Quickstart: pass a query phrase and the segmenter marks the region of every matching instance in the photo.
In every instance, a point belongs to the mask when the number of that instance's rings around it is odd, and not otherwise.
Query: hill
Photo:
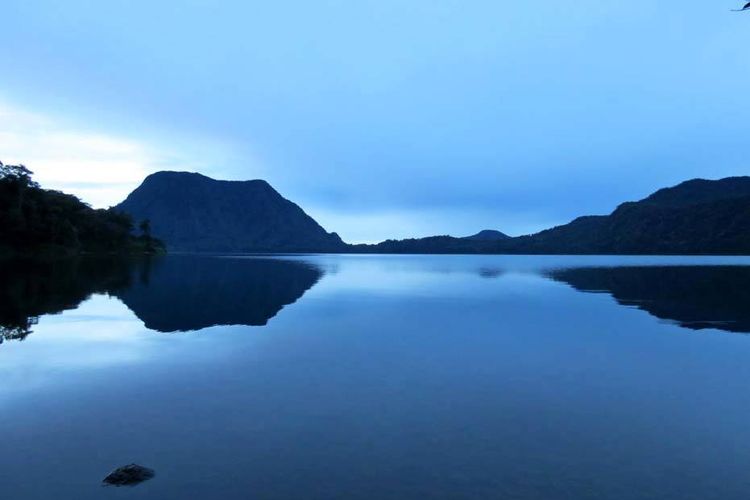
[[[580,217],[567,224],[529,235],[512,238],[499,233],[494,239],[485,231],[466,238],[440,236],[417,239],[389,240],[373,245],[359,245],[352,247],[351,251],[381,253],[487,253],[512,254],[750,254],[750,177],[733,177],[717,180],[693,179],[676,186],[659,190],[640,201],[623,203],[610,214]]]
[[[698,179],[687,181],[673,187],[662,189],[640,201],[622,203],[610,215],[581,217],[568,224],[512,240],[503,248],[497,249],[521,253],[653,254],[750,254],[750,177],[734,177],[714,181]]]
[[[465,240],[482,241],[501,241],[506,240],[511,238],[511,237],[499,231],[486,229],[479,232],[473,235],[461,238]]]
[[[623,203],[608,215],[582,216],[569,223],[534,234],[513,238],[494,230],[485,230],[468,237],[439,236],[400,240],[389,240],[373,245],[347,245],[334,233],[328,233],[299,207],[283,197],[264,181],[217,181],[198,174],[174,172],[161,172],[150,176],[117,208],[139,219],[151,219],[154,233],[164,239],[170,248],[179,251],[215,252],[340,252],[363,253],[490,253],[523,254],[750,254],[750,177],[735,177],[718,180],[694,179],[669,188],[662,189],[639,201]]]
[[[151,220],[153,233],[165,241],[170,251],[207,252],[333,252],[343,250],[346,246],[335,233],[328,233],[298,206],[282,196],[263,180],[239,181],[219,181],[196,173],[178,172],[159,172],[149,176],[117,208],[139,219]]]

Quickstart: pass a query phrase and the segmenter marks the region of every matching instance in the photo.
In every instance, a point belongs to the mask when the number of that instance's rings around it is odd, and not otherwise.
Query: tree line
[[[33,180],[33,173],[23,165],[7,165],[0,162],[0,255],[107,253],[162,253],[165,249],[164,244],[152,236],[149,221],[141,221],[137,234],[134,222],[128,214],[114,209],[94,209],[75,196],[58,191],[45,189]]]

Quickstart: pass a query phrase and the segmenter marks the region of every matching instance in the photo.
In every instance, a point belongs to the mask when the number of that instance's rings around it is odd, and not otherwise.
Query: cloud
[[[44,188],[61,190],[76,195],[94,207],[108,207],[121,201],[148,175],[156,171],[168,169],[206,172],[210,169],[201,163],[200,158],[210,158],[214,164],[228,155],[223,147],[215,144],[207,145],[188,141],[191,147],[176,149],[161,144],[158,148],[149,143],[106,133],[71,127],[62,121],[45,115],[27,111],[0,101],[0,161],[9,164],[24,164],[34,172],[34,177]]]

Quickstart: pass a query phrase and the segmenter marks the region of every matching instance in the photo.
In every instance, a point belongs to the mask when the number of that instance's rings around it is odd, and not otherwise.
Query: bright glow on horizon
[[[7,164],[22,164],[34,172],[34,179],[47,189],[53,189],[76,195],[85,202],[96,208],[105,208],[119,203],[151,173],[161,170],[204,171],[208,170],[185,153],[165,152],[163,143],[159,149],[147,143],[128,138],[87,130],[77,130],[66,124],[44,115],[19,109],[0,101],[0,161]],[[220,157],[220,152],[215,151],[216,156]]]

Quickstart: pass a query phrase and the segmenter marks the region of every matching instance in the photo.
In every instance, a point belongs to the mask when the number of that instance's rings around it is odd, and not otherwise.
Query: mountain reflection
[[[242,325],[263,326],[285,306],[295,302],[323,276],[321,269],[308,264],[280,259],[190,257],[185,256],[159,259],[137,270],[138,277],[130,287],[118,290],[114,294],[134,312],[147,328],[163,332],[190,331],[218,325]]]
[[[561,269],[547,272],[546,275],[555,280],[566,283],[582,292],[609,293],[621,305],[636,307],[658,318],[675,322],[683,327],[696,330],[711,328],[732,332],[750,333],[750,266],[670,266],[666,267],[596,267]]]
[[[478,270],[479,277],[480,276],[483,278],[487,278],[491,279],[500,277],[504,274],[504,270],[499,268],[491,267],[483,267]]]
[[[7,261],[0,263],[0,344],[5,340],[23,340],[31,333],[40,316],[77,308],[79,304],[95,293],[115,296],[125,303],[149,329],[165,332],[197,330],[216,325],[264,325],[285,306],[296,301],[323,276],[322,270],[311,265],[287,260],[242,258],[176,257],[137,260],[112,258],[108,259],[82,258],[50,262],[28,261]]]

